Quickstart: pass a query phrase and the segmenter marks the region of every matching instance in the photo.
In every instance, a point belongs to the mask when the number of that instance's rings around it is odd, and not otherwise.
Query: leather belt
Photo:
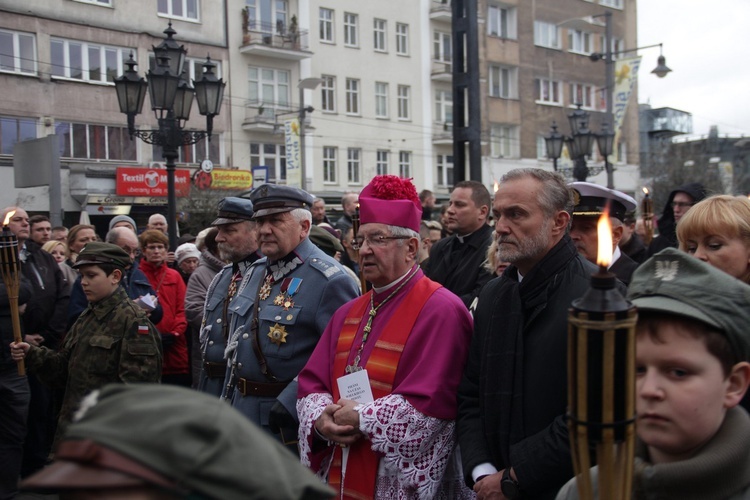
[[[204,362],[203,365],[204,370],[208,378],[224,378],[226,374],[226,369],[227,367],[225,363],[208,362]]]
[[[236,387],[239,392],[244,396],[276,397],[281,393],[288,384],[288,382],[270,383],[264,383],[251,381],[244,378],[239,378]]]

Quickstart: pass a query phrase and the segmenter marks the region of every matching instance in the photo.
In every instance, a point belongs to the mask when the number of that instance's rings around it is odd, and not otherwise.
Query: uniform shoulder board
[[[315,269],[321,272],[326,278],[330,278],[338,273],[344,272],[340,268],[333,263],[319,258],[314,256],[310,261],[310,266]]]

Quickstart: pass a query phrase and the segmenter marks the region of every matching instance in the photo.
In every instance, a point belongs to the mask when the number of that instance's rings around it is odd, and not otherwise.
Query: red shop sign
[[[167,197],[168,193],[167,170],[137,167],[118,167],[116,175],[116,194],[119,196],[136,196]],[[189,195],[190,185],[190,171],[183,169],[175,169],[175,194],[179,197],[184,197]]]

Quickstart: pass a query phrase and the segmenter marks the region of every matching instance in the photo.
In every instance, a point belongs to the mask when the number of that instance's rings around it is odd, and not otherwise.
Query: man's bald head
[[[134,260],[139,246],[139,242],[138,238],[132,230],[128,227],[120,226],[122,227],[116,227],[108,232],[105,238],[105,242],[113,244],[121,248],[129,254],[132,262]]]
[[[168,225],[167,220],[162,214],[153,214],[149,217],[147,225],[147,229],[152,230],[158,230],[166,234],[168,230]]]

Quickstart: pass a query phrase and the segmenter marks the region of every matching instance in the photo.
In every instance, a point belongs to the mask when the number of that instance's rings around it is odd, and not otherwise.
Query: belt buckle
[[[243,396],[247,396],[247,390],[246,381],[243,377],[238,379],[237,387],[239,391]]]

